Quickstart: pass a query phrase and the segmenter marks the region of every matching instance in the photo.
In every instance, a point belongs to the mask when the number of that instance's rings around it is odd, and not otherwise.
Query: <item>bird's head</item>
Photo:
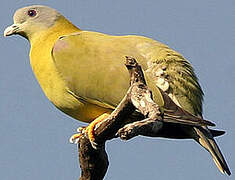
[[[4,36],[10,36],[16,34],[18,34],[28,39],[29,39],[36,34],[37,34],[53,26],[59,18],[64,17],[54,9],[51,8],[46,6],[38,5],[34,5],[32,6],[24,7],[17,10],[14,15],[13,20],[14,20],[14,24],[6,28],[4,32]]]

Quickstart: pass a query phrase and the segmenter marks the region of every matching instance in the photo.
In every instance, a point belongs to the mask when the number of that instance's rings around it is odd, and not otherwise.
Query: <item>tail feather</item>
[[[213,136],[214,137],[220,136],[226,133],[224,132],[226,131],[216,130],[209,129],[211,133]]]
[[[211,132],[205,127],[194,127],[195,133],[196,131],[197,136],[195,139],[198,143],[204,147],[211,155],[216,165],[220,171],[224,174],[225,172],[229,175],[231,175],[231,173],[225,160],[220,150],[215,141]]]

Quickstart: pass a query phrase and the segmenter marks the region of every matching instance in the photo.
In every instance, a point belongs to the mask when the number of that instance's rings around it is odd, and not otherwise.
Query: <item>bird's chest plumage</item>
[[[50,48],[44,47],[40,48],[36,48],[32,47],[31,49],[30,56],[30,61],[32,69],[43,91],[49,100],[58,107],[68,106],[70,105],[64,105],[70,102],[71,100],[69,95],[66,91],[66,85],[62,78],[57,71],[52,59],[50,56]]]
[[[40,46],[43,48],[37,48],[31,47],[30,57],[30,61],[32,69],[44,93],[49,100],[58,108],[70,116],[81,121],[88,122],[97,117],[101,113],[106,112],[106,109],[98,107],[89,103],[80,101],[70,93],[67,87],[66,83],[60,74],[57,70],[55,65],[51,56],[51,48],[44,46]]]

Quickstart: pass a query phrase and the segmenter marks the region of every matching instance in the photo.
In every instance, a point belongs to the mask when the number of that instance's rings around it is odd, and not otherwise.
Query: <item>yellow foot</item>
[[[77,134],[72,135],[69,141],[74,144],[78,144],[79,142],[80,137],[85,133],[87,134],[91,144],[93,148],[97,149],[97,144],[95,142],[94,129],[97,124],[101,122],[109,116],[109,114],[107,113],[106,113],[102,114],[102,115],[98,117],[94,120],[86,127],[81,127],[77,129]]]

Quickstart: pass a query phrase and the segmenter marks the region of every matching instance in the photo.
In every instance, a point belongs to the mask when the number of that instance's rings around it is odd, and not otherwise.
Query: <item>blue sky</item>
[[[235,1],[204,0],[192,1],[185,0],[173,1],[167,0],[163,1],[151,0],[144,1],[136,0],[82,0],[56,1],[52,0],[42,1],[13,0],[9,1],[4,0],[0,8],[1,21],[0,30],[3,34],[4,29],[12,23],[12,17],[15,10],[21,7],[34,4],[41,4],[51,6],[59,11],[81,29],[102,32],[115,35],[128,34],[134,34],[147,36],[162,42],[179,52],[191,62],[195,69],[205,94],[204,111],[204,117],[216,123],[218,128],[227,131],[225,135],[216,139],[233,173],[235,169],[235,160],[233,154],[235,147],[234,136],[235,118],[235,98],[234,94],[235,82],[235,55],[234,51],[235,41]],[[31,70],[29,62],[29,43],[24,39],[18,36],[7,38],[0,36],[0,49],[1,53],[0,70],[0,140],[1,144],[0,153],[0,173],[1,179],[34,180],[44,179],[52,180],[77,179],[80,173],[78,162],[76,146],[69,144],[68,139],[75,131],[78,126],[84,126],[85,124],[74,120],[56,109],[47,99],[40,88]],[[127,179],[141,180],[146,179],[172,179],[176,180],[187,179],[195,180],[202,179],[208,179],[219,180],[228,178],[218,171],[209,154],[192,140],[171,140],[167,139],[138,137],[125,143],[118,139],[107,142],[107,151],[109,156],[110,166],[105,178],[114,180]]]

